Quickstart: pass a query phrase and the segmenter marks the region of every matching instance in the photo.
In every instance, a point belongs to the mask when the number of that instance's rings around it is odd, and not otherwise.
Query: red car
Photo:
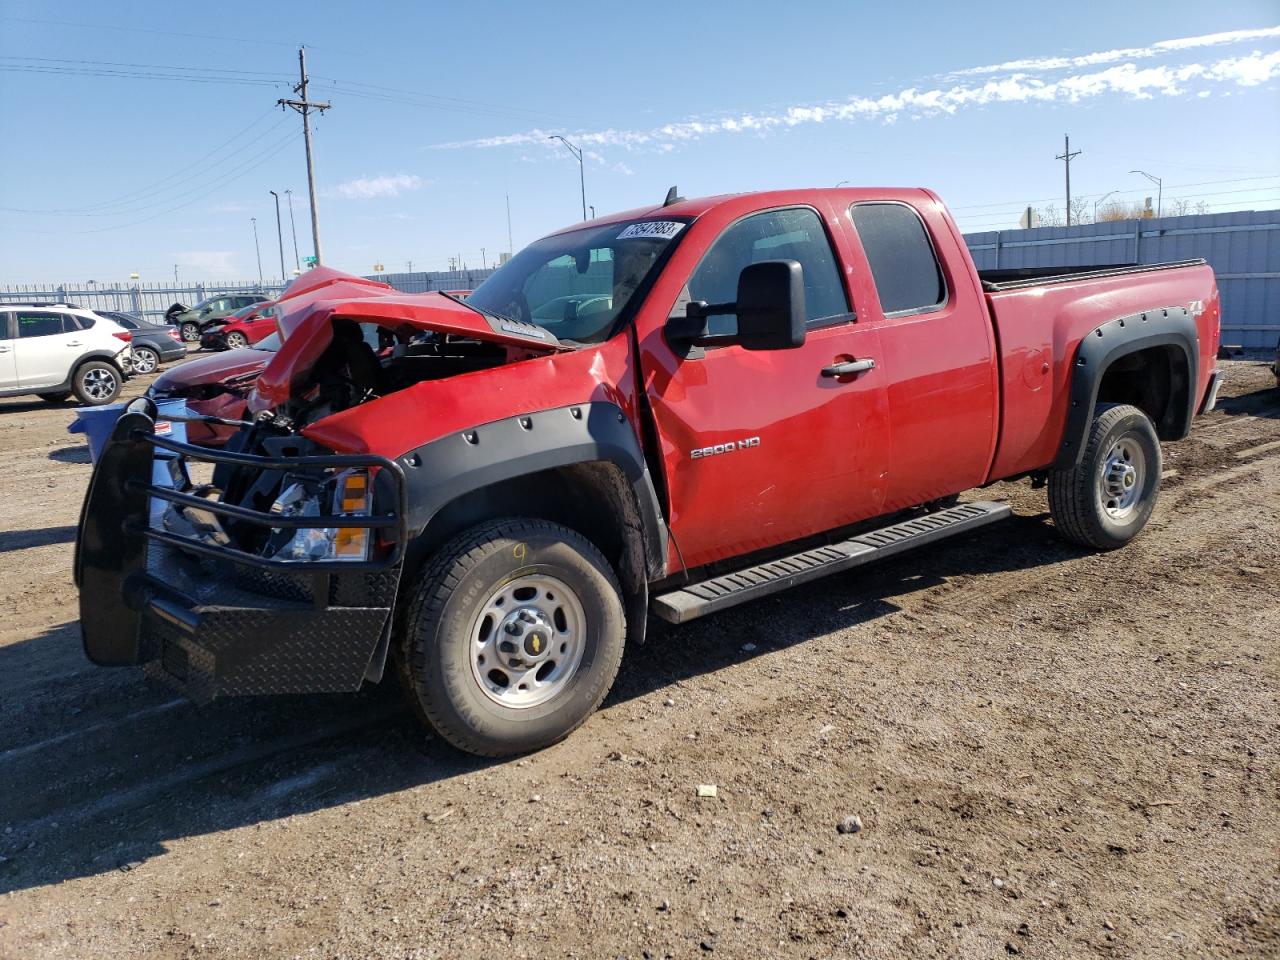
[[[464,303],[440,294],[405,295],[340,277],[279,304],[282,344],[258,377],[247,404],[255,419],[234,437],[235,453],[209,451],[152,434],[156,411],[145,398],[130,405],[97,463],[82,515],[76,556],[84,648],[97,664],[141,664],[197,699],[252,693],[354,690],[394,661],[420,717],[458,748],[492,757],[544,748],[583,724],[612,687],[626,645],[643,642],[649,614],[677,623],[977,529],[1010,516],[1008,504],[955,496],[1006,479],[1046,486],[1052,520],[1064,539],[1097,550],[1119,549],[1144,529],[1160,492],[1163,441],[1178,441],[1216,400],[1220,302],[1212,270],[1201,260],[1149,266],[978,272],[944,204],[929,190],[846,188],[680,199],[574,226],[535,242],[498,269]],[[177,454],[173,488],[148,484],[154,448]],[[214,490],[187,481],[186,463],[216,461]]]
[[[210,325],[201,332],[200,343],[202,348],[220,350],[237,349],[257,343],[275,332],[275,302],[263,302],[242,308],[229,316]]]

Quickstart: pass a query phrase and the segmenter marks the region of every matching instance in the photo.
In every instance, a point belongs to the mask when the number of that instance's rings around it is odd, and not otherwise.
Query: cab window
[[[853,205],[850,215],[869,263],[883,312],[887,317],[899,317],[935,311],[946,302],[947,292],[941,269],[923,221],[914,209],[902,203],[866,203]]]
[[[754,263],[773,260],[795,260],[801,264],[805,291],[806,320],[810,326],[822,326],[850,315],[850,308],[830,242],[819,216],[810,208],[799,207],[768,211],[746,217],[727,227],[706,252],[673,309],[672,316],[683,316],[687,302],[730,303],[736,299],[738,278],[744,268]],[[736,330],[737,320],[734,314],[708,317],[708,329],[711,334],[729,334]]]

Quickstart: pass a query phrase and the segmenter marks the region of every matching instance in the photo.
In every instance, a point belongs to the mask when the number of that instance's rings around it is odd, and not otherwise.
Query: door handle
[[[69,347],[78,347],[83,344],[79,341],[68,341],[65,345]]]
[[[0,346],[0,353],[5,353],[10,352],[10,348],[6,346]]]
[[[836,378],[856,375],[874,369],[876,365],[874,359],[869,358],[835,364],[821,369],[822,376],[829,378]]]

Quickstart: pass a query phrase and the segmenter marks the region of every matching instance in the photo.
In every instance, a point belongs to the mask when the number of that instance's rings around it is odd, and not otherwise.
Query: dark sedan
[[[132,333],[132,354],[131,369],[134,374],[149,374],[154,372],[161,363],[184,358],[187,350],[174,326],[151,323],[132,313],[95,310],[97,314],[116,322]]]

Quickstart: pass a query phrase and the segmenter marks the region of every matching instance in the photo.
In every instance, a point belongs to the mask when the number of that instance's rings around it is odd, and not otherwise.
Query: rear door
[[[705,253],[683,280],[684,286],[670,313],[682,317],[689,299],[717,303],[734,302],[738,276],[749,263],[782,259],[797,260],[803,269],[808,326],[804,345],[794,349],[757,352],[730,345],[677,355],[663,338],[644,359],[644,377],[660,440],[669,495],[672,532],[686,566],[693,567],[784,543],[877,514],[884,496],[888,421],[884,381],[877,368],[846,376],[823,375],[825,369],[857,359],[881,362],[877,331],[854,314],[824,220],[831,212],[801,205],[754,212],[726,225],[710,217],[696,224],[700,233],[715,229]],[[736,317],[712,317],[712,333],[736,330]]]
[[[16,354],[15,334],[12,329],[12,315],[6,311],[0,311],[0,390],[17,387]]]
[[[18,309],[12,312],[16,323],[15,357],[18,385],[26,387],[57,386],[67,380],[74,363],[84,351],[85,335],[71,319],[56,311],[29,309]]]
[[[850,227],[869,266],[878,300],[881,347],[888,378],[888,398],[892,427],[892,471],[886,509],[895,509],[927,502],[980,485],[988,475],[998,431],[998,375],[993,328],[963,243],[950,228],[939,201],[922,192],[919,207],[900,201],[868,201],[852,203],[843,222]]]

